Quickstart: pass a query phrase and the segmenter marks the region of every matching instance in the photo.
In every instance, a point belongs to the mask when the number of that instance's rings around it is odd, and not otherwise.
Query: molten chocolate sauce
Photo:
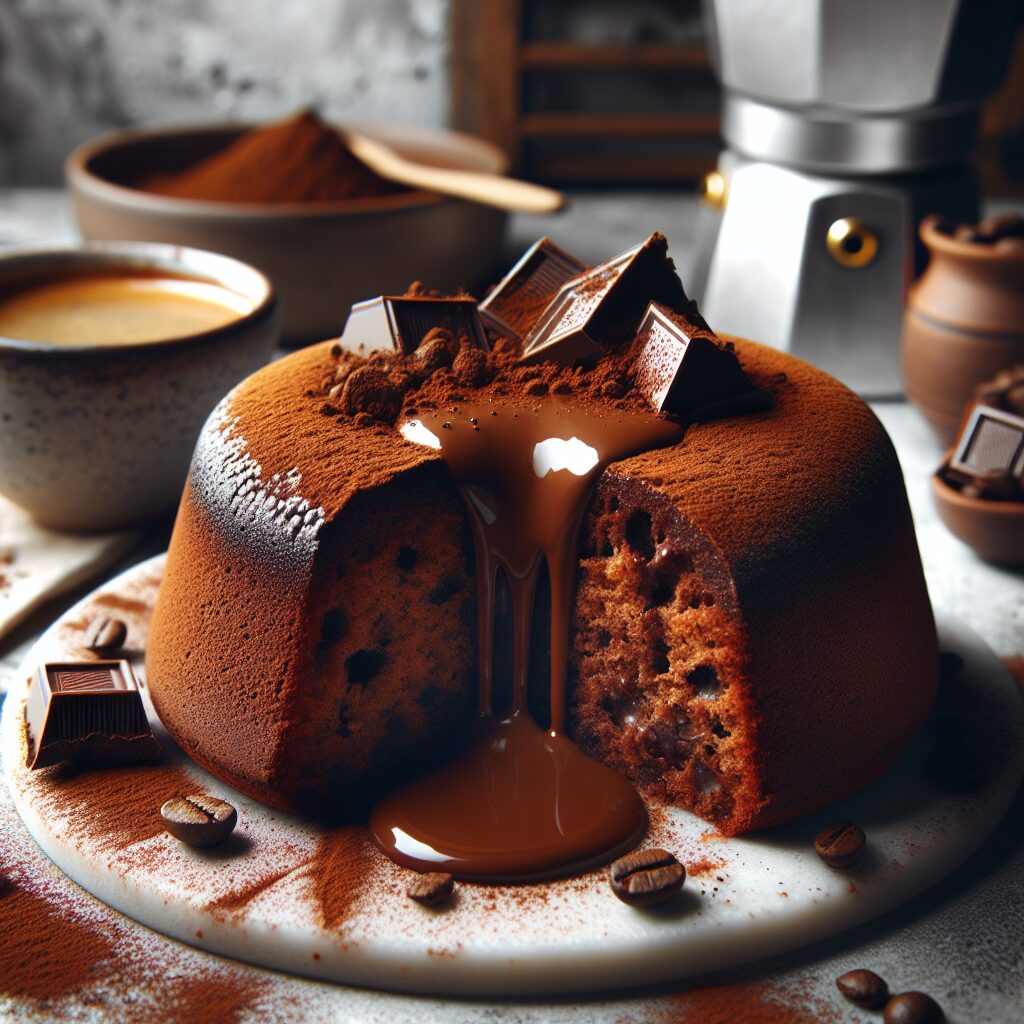
[[[522,881],[575,873],[608,861],[638,843],[648,823],[642,801],[626,779],[583,754],[565,735],[569,632],[580,525],[596,480],[610,462],[678,440],[682,428],[648,414],[585,412],[564,403],[546,400],[532,409],[493,404],[460,407],[426,415],[401,427],[405,438],[440,449],[468,507],[476,547],[479,618],[479,734],[466,751],[452,762],[387,796],[374,808],[369,825],[375,841],[395,861],[417,870],[445,870],[461,878],[494,882]],[[551,586],[551,721],[546,728],[533,721],[527,706],[530,633],[534,595],[543,559],[547,563]],[[512,592],[514,683],[512,707],[492,710],[495,597],[498,570],[505,572]]]

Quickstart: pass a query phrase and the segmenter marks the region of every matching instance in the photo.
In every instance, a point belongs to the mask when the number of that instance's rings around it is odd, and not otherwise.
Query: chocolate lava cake
[[[348,341],[317,344],[260,370],[228,395],[202,431],[175,528],[145,656],[150,694],[164,724],[188,755],[233,786],[275,807],[326,817],[351,813],[446,754],[476,714],[476,585],[473,542],[463,501],[439,452],[405,440],[397,427],[423,413],[470,403],[520,409],[560,400],[594,412],[654,410],[642,380],[645,336],[638,323],[647,303],[739,364],[761,400],[678,417],[686,429],[677,443],[612,463],[599,478],[581,524],[570,644],[568,734],[585,751],[660,799],[691,809],[728,835],[781,823],[849,794],[885,771],[905,748],[929,714],[938,680],[936,635],[899,464],[887,435],[868,407],[842,384],[806,363],[748,340],[715,338],[666,267],[664,240],[655,235],[643,249],[659,269],[634,273],[632,287],[643,303],[618,302],[613,343],[580,361],[593,338],[585,315],[573,320],[572,359],[559,359],[557,343],[506,327],[518,317],[492,298],[480,305],[485,333],[433,325],[411,342],[396,328],[392,346],[358,354]],[[546,715],[547,593],[542,585],[535,610],[529,706],[542,724]],[[502,676],[510,638],[499,590],[495,669],[499,700],[511,686]],[[596,273],[566,260],[565,275]],[[396,298],[389,324],[406,316]],[[435,299],[419,287],[404,298]]]

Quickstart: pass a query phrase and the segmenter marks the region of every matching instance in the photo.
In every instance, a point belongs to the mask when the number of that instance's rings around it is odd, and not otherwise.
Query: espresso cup
[[[0,252],[0,294],[13,295],[37,285],[97,275],[112,277],[165,276],[206,289],[220,289],[236,303],[235,314],[223,325],[189,334],[143,341],[105,341],[93,332],[87,342],[65,337],[58,343],[0,336],[0,493],[29,512],[41,526],[83,533],[137,526],[172,511],[179,501],[196,439],[207,416],[230,387],[269,361],[278,339],[279,311],[272,285],[262,273],[235,259],[196,249],[153,243],[109,242],[74,248],[20,249]]]

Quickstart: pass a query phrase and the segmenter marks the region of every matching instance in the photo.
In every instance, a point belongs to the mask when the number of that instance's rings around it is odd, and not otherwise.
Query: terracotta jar
[[[942,219],[933,215],[922,222],[919,235],[930,253],[928,268],[911,289],[903,320],[902,359],[906,396],[927,418],[944,444],[951,443],[974,386],[995,376],[998,371],[1024,360],[1024,239],[1010,217],[987,222],[974,229],[954,227]],[[985,231],[987,223],[1003,226]]]

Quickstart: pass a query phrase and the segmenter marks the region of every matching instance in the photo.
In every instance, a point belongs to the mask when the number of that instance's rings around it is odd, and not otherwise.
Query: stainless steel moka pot
[[[716,329],[762,341],[813,362],[869,397],[901,391],[898,354],[900,324],[906,289],[916,270],[916,224],[928,213],[940,212],[963,222],[977,219],[978,188],[965,162],[975,141],[980,102],[997,87],[1005,69],[1015,16],[1014,0],[704,0],[713,63],[724,90],[722,132],[727,147],[704,187],[705,199],[721,213],[708,260],[701,308]]]

